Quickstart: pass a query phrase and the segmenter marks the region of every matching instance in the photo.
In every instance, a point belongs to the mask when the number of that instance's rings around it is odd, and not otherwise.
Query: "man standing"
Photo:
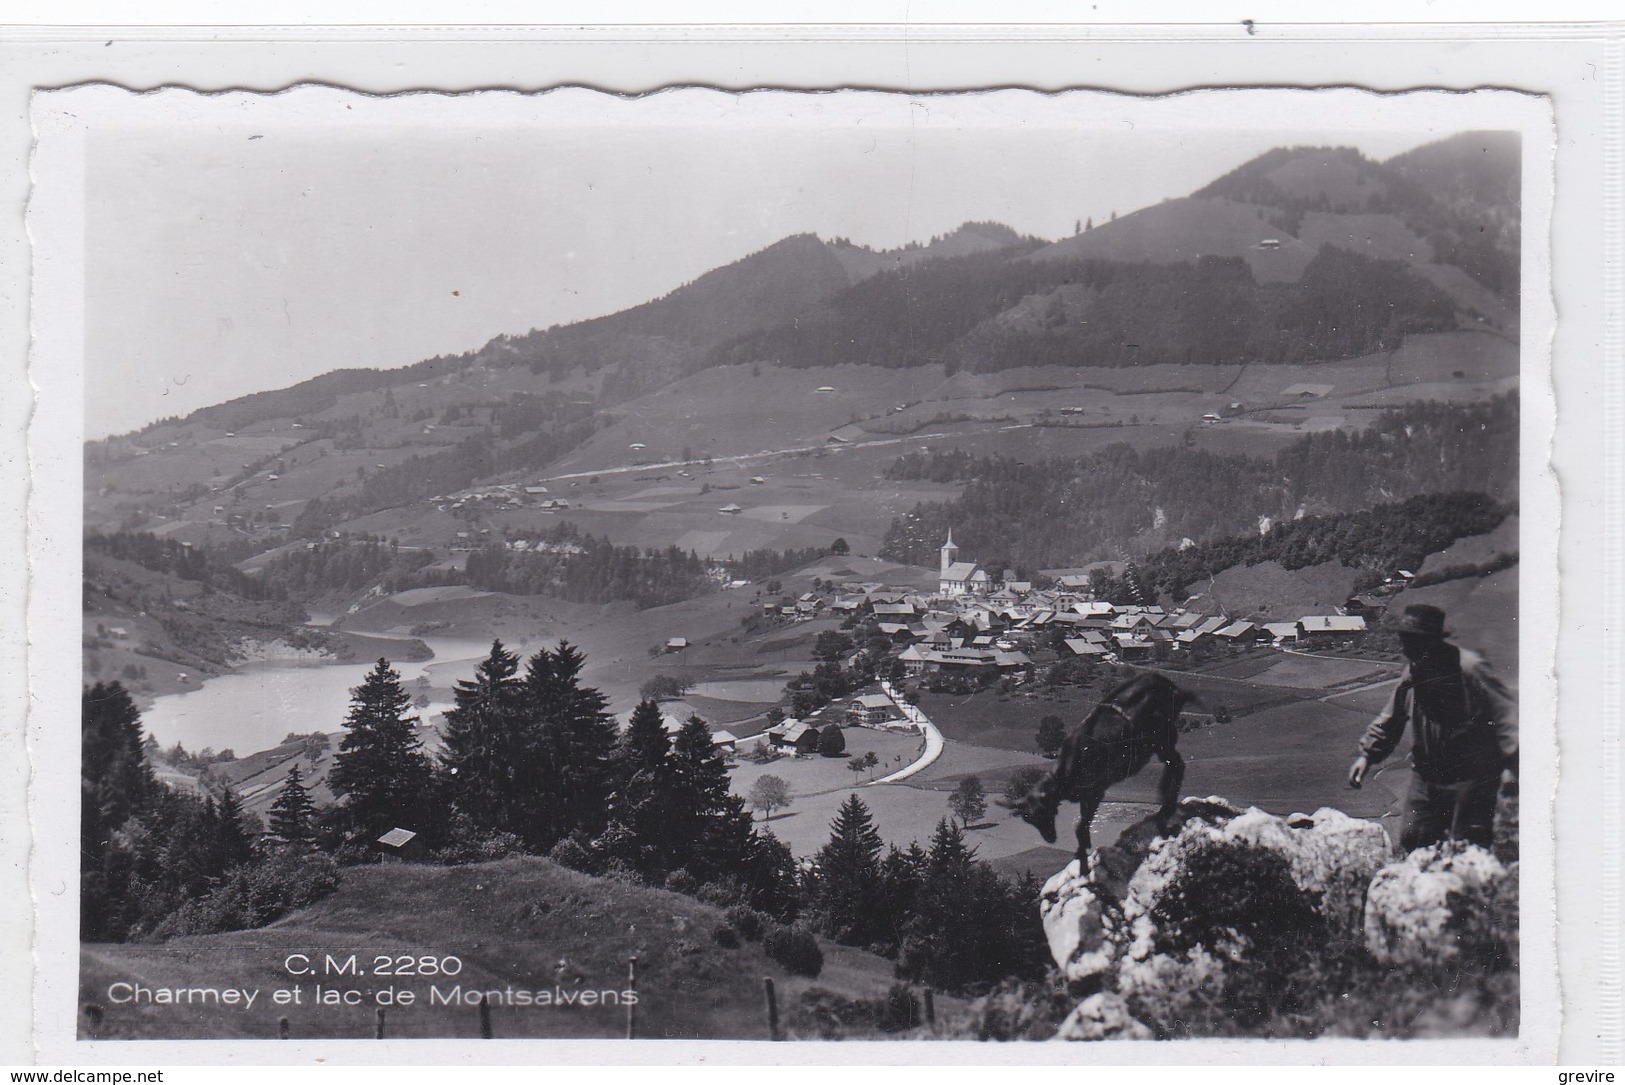
[[[1481,657],[1448,642],[1444,611],[1426,604],[1408,605],[1391,626],[1398,635],[1408,665],[1389,703],[1367,730],[1349,774],[1349,786],[1360,789],[1369,767],[1391,754],[1411,723],[1414,774],[1407,800],[1401,845],[1407,852],[1452,838],[1490,848],[1496,803],[1502,770],[1517,771],[1517,726],[1515,702]]]

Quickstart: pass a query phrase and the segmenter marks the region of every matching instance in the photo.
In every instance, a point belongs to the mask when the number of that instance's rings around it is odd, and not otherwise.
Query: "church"
[[[938,595],[959,596],[970,594],[984,594],[990,589],[990,579],[987,573],[972,562],[957,561],[958,547],[954,544],[950,528],[945,544],[941,548]]]

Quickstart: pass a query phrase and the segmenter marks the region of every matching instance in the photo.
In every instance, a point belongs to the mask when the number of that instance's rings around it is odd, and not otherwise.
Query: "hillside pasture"
[[[379,992],[394,989],[397,1003],[385,1009],[388,1038],[479,1038],[481,1017],[475,1004],[431,1005],[432,988],[493,993],[490,1018],[495,1039],[624,1037],[627,1012],[619,997],[609,1004],[507,1005],[506,991],[624,991],[629,956],[638,956],[638,1036],[651,1039],[769,1039],[760,978],[775,978],[784,1028],[792,1035],[816,1036],[816,1024],[802,1014],[800,995],[815,985],[849,997],[877,997],[893,983],[892,961],[824,943],[825,969],[816,980],[789,974],[752,942],[725,949],[712,936],[726,922],[718,909],[664,890],[586,876],[537,857],[457,867],[408,864],[348,868],[337,893],[264,929],[183,938],[155,945],[85,945],[81,952],[79,1003],[103,1007],[99,1039],[273,1039],[286,1016],[291,1040],[373,1038]],[[107,993],[118,980],[153,987],[237,987],[260,992],[252,1007],[113,1004]],[[376,957],[457,958],[461,969],[455,976],[322,975],[327,956],[344,963],[354,952],[358,967],[372,971]],[[316,1005],[316,985],[326,990],[357,990],[359,1005]],[[317,974],[291,977],[282,962],[293,952],[308,955]],[[964,1009],[962,1001],[938,995],[939,1012],[951,1015]],[[273,991],[299,989],[299,1002],[273,1004]],[[409,1006],[398,1004],[402,989],[417,996]]]

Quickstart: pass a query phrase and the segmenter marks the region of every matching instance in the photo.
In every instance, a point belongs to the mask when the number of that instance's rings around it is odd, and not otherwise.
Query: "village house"
[[[1330,615],[1326,616],[1305,616],[1298,621],[1302,631],[1301,638],[1313,643],[1325,643],[1356,638],[1366,632],[1366,623],[1364,617],[1356,616]]]
[[[852,698],[848,705],[847,715],[849,722],[867,726],[881,726],[892,716],[894,711],[891,699],[884,694],[863,694]]]

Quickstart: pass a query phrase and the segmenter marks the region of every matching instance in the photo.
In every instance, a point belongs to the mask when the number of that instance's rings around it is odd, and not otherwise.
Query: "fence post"
[[[629,957],[628,966],[628,989],[632,997],[626,1004],[626,1039],[631,1040],[636,1038],[636,1022],[635,1018],[637,983],[637,956],[634,954]]]
[[[288,1040],[290,1033],[290,1026],[289,1019],[285,1016],[278,1019],[278,1033],[279,1039]]]
[[[933,989],[928,986],[923,989],[923,1004],[926,1024],[930,1027],[935,1027],[936,1020]]]
[[[487,996],[482,992],[478,1006],[480,1034],[483,1039],[493,1039],[493,1031],[489,1004]]]
[[[764,991],[769,1031],[771,1041],[778,1041],[782,1039],[774,981],[771,977],[764,977]]]
[[[385,1038],[386,1028],[386,1012],[384,1007],[381,1006],[376,1008],[375,1015],[376,1019],[375,1024],[375,1039],[381,1040]]]

